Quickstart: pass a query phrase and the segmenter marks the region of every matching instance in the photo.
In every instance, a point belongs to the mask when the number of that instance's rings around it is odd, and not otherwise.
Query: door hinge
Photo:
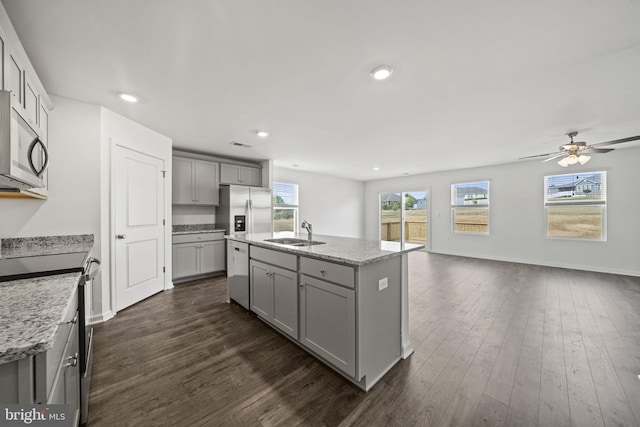
[[[163,170],[161,171],[162,173],[162,177],[165,178],[166,173],[167,172]]]
[[[164,218],[163,220],[163,226],[167,225],[166,224],[166,222]]]
[[[163,273],[166,273],[166,269],[164,265],[163,268]]]

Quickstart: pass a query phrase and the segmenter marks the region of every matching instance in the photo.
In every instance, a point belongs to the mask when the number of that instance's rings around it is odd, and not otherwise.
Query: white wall
[[[27,237],[84,234],[93,234],[95,243],[93,255],[102,260],[100,214],[100,106],[61,97],[51,96],[55,107],[49,114],[49,149],[50,155],[48,200],[24,199],[0,199],[0,237]],[[100,290],[104,279],[99,276],[94,282],[94,310],[100,310]]]
[[[377,239],[379,235],[378,193],[431,188],[431,243],[433,252],[598,271],[640,276],[640,198],[638,194],[637,185],[640,180],[640,147],[617,150],[603,155],[594,155],[588,165],[564,169],[553,162],[543,163],[536,161],[519,162],[489,167],[442,172],[369,182],[365,183],[365,238]],[[545,175],[569,173],[573,171],[607,170],[607,242],[549,239],[545,238],[545,211],[543,205],[543,180]],[[450,188],[451,183],[490,179],[491,204],[489,236],[456,234],[451,233]]]
[[[108,284],[114,271],[114,266],[112,262],[114,253],[109,243],[112,241],[114,221],[111,200],[112,165],[111,158],[116,145],[125,147],[145,153],[164,160],[166,173],[165,180],[165,264],[166,268],[165,281],[165,288],[172,287],[171,250],[171,218],[172,140],[156,132],[100,106],[100,115],[101,167],[101,197],[100,202],[103,270],[103,283]],[[101,319],[105,320],[111,317],[114,312],[115,283],[108,286],[103,286],[101,290],[102,299],[101,314]]]
[[[349,237],[362,238],[364,233],[363,210],[363,194],[364,186],[363,182],[278,167],[274,167],[273,181],[298,184],[299,198],[299,221],[306,220],[313,224],[313,233]]]
[[[50,165],[48,169],[49,195],[47,200],[0,198],[0,238],[27,237],[77,234],[93,234],[99,240],[99,186],[100,180],[99,107],[59,97],[51,97],[56,106],[50,113],[49,145],[50,157]]]

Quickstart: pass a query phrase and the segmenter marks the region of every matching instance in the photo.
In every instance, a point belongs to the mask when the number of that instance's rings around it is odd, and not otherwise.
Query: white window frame
[[[454,234],[477,235],[490,235],[490,200],[491,196],[490,191],[491,184],[489,179],[484,179],[482,180],[476,180],[472,181],[455,183],[451,184],[451,230]],[[456,230],[456,208],[471,208],[486,209],[487,213],[487,232],[479,231],[460,231]],[[474,204],[461,204],[457,203],[457,189],[462,186],[474,184],[476,183],[486,183],[487,188],[486,203]],[[474,198],[469,200],[475,200]]]
[[[600,170],[598,171],[592,171],[551,175],[544,176],[543,183],[543,195],[545,214],[545,235],[548,240],[571,240],[580,241],[603,242],[607,241],[607,222],[606,218],[607,212],[607,182],[606,171]],[[575,237],[549,236],[549,209],[556,207],[569,207],[571,206],[580,206],[595,207],[599,206],[601,209],[601,225],[600,223],[601,234],[599,238],[583,237]],[[601,174],[601,190],[605,193],[598,201],[593,199],[582,201],[570,200],[572,201],[558,201],[548,200],[548,179],[552,177],[573,176],[587,175],[597,173]]]
[[[272,218],[275,222],[275,210],[292,210],[294,215],[293,220],[293,232],[296,232],[298,230],[299,210],[299,187],[297,183],[276,182],[274,181],[272,186],[273,190],[273,203]],[[275,198],[279,195],[276,190],[278,185],[287,186],[291,186],[295,187],[294,200],[290,201],[293,203],[277,204],[275,202]]]

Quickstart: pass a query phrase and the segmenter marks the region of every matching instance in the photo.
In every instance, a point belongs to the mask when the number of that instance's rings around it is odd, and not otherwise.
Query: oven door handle
[[[85,281],[87,282],[93,280],[97,275],[100,270],[100,260],[92,257],[88,262],[89,269],[92,264],[96,264],[98,267],[92,270],[85,274]]]

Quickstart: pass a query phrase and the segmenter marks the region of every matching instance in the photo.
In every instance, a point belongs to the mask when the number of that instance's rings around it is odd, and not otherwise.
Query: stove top
[[[86,259],[88,254],[84,252],[57,254],[22,257],[0,259],[0,282],[67,273],[76,272],[82,272],[85,266]]]

